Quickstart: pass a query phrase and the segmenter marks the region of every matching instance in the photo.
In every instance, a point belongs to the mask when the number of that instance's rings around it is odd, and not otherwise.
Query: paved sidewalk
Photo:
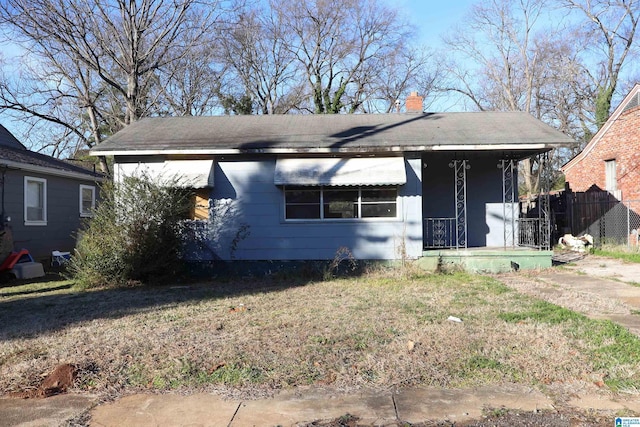
[[[351,394],[342,394],[325,389],[308,389],[283,392],[271,398],[255,400],[228,400],[212,394],[198,394],[187,396],[172,394],[140,394],[127,396],[112,402],[96,406],[96,396],[67,394],[43,399],[12,399],[0,398],[0,427],[67,426],[70,419],[81,422],[90,418],[89,425],[94,427],[127,426],[151,427],[162,426],[222,426],[233,427],[258,426],[262,427],[307,425],[316,421],[330,421],[349,414],[359,418],[358,425],[375,426],[396,426],[402,423],[414,424],[424,422],[461,422],[480,419],[485,408],[504,408],[529,412],[556,409],[551,398],[532,388],[516,384],[499,387],[489,387],[459,390],[448,390],[432,388],[412,388],[386,392],[362,392]],[[615,397],[604,394],[574,396],[567,401],[565,409],[593,410],[640,413],[640,396]]]
[[[315,421],[330,421],[348,414],[359,417],[358,425],[377,426],[396,426],[400,423],[414,424],[429,421],[446,421],[458,423],[481,418],[483,408],[504,408],[525,411],[555,410],[552,400],[537,390],[519,385],[458,390],[448,390],[429,388],[417,388],[403,389],[396,392],[362,392],[354,394],[341,394],[322,389],[313,389],[284,392],[268,399],[242,401],[238,400],[227,400],[211,394],[199,394],[187,396],[169,394],[157,395],[145,394],[131,395],[110,403],[97,406],[90,410],[91,420],[90,425],[95,427],[120,426],[228,426],[232,427],[259,426],[291,426],[306,425]],[[83,396],[66,395],[38,401],[37,407],[41,409],[50,404],[61,412],[58,418],[50,416],[54,408],[42,418],[24,415],[43,412],[33,411],[33,401],[18,400],[23,407],[21,423],[10,423],[2,425],[39,426],[65,425],[62,421],[72,412],[61,410],[61,403],[65,401],[75,404],[76,415],[93,408],[94,401]],[[568,402],[570,407],[585,410],[609,410],[640,413],[640,396],[630,397],[624,400],[602,394],[576,396]],[[0,404],[0,412],[4,421],[6,413]],[[76,403],[83,401],[85,406],[83,411]]]
[[[19,426],[29,427],[42,426],[60,426],[65,425],[66,420],[76,418],[86,412],[94,406],[96,401],[96,397],[91,395],[85,395],[66,394],[49,397],[45,399],[30,399],[0,398],[0,427]]]
[[[129,396],[112,403],[99,406],[92,411],[92,426],[101,427],[132,425],[144,427],[149,426],[294,426],[321,420],[331,420],[349,414],[359,417],[358,424],[376,426],[396,425],[400,421],[413,424],[430,420],[459,421],[481,418],[483,406],[504,407],[529,411],[553,409],[552,400],[534,389],[514,385],[497,388],[485,388],[461,390],[422,389],[416,388],[384,393],[362,392],[355,394],[339,394],[324,390],[288,391],[269,399],[243,401],[227,400],[208,394],[200,394],[189,396],[165,395],[137,395]]]
[[[255,400],[229,400],[210,394],[198,394],[187,396],[172,394],[140,394],[128,396],[109,403],[95,406],[96,401],[94,396],[66,394],[44,399],[0,399],[0,426],[64,426],[66,421],[88,412],[91,418],[90,425],[98,427],[117,426],[294,426],[323,420],[328,421],[348,414],[359,417],[358,425],[382,426],[391,425],[396,426],[398,422],[417,423],[429,420],[458,422],[480,418],[484,407],[517,409],[525,411],[554,410],[551,399],[535,389],[519,385],[461,390],[451,390],[419,388],[404,389],[394,392],[361,392],[353,394],[341,394],[324,389],[301,389],[283,392],[272,398]],[[640,411],[640,402],[623,404],[631,410]]]

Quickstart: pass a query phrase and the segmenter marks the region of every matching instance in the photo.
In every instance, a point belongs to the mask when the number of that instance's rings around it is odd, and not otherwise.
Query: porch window
[[[47,183],[46,179],[24,176],[24,217],[25,225],[47,225],[47,211],[46,207],[47,203]]]
[[[284,188],[285,204],[285,220],[334,220],[380,218],[397,218],[398,191],[396,187],[347,187],[343,188],[325,187],[288,186]]]

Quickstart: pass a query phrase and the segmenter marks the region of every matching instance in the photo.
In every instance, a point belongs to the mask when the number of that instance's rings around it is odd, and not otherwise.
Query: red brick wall
[[[621,191],[623,200],[640,200],[640,107],[636,107],[623,113],[615,120],[590,152],[570,169],[564,173],[572,191],[579,192],[585,191],[594,185],[603,190],[605,189],[605,161],[615,159],[616,165],[617,189]]]

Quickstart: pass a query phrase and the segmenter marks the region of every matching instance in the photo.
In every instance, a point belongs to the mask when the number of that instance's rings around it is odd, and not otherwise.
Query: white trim
[[[86,189],[91,190],[92,194],[91,207],[91,211],[95,210],[96,194],[96,186],[80,184],[79,187],[79,213],[80,217],[92,217],[94,213],[90,212],[83,212],[83,190]]]
[[[24,176],[24,192],[23,196],[24,214],[24,226],[47,226],[47,180],[43,178],[34,177],[28,176]],[[28,194],[28,182],[38,182],[43,184],[42,189],[42,200],[43,220],[28,220],[27,217],[28,204],[27,200]]]
[[[89,181],[97,181],[102,182],[105,177],[91,175],[78,172],[68,171],[51,168],[40,166],[5,160],[0,160],[0,164],[9,168],[23,170],[29,172],[33,172],[56,176],[81,179]]]
[[[529,144],[460,144],[438,145],[432,147],[432,151],[448,151],[483,150],[534,150],[550,148],[549,145],[542,143],[531,143]]]
[[[378,146],[365,147],[325,148],[313,147],[291,148],[269,148],[247,149],[161,149],[115,150],[90,150],[90,154],[96,156],[130,156],[153,155],[224,155],[253,154],[257,153],[264,154],[342,153],[362,153],[405,152],[438,151],[490,150],[520,150],[543,149],[551,149],[559,145],[551,143],[531,143],[529,144],[473,144],[429,145]]]

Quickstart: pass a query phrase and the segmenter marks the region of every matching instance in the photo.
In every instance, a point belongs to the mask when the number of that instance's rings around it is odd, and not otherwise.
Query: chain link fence
[[[640,200],[628,200],[622,201],[612,200],[605,203],[599,202],[574,203],[572,207],[573,211],[573,217],[577,219],[572,230],[574,235],[590,234],[594,239],[594,246],[599,247],[607,245],[625,246],[639,250],[640,218]]]

